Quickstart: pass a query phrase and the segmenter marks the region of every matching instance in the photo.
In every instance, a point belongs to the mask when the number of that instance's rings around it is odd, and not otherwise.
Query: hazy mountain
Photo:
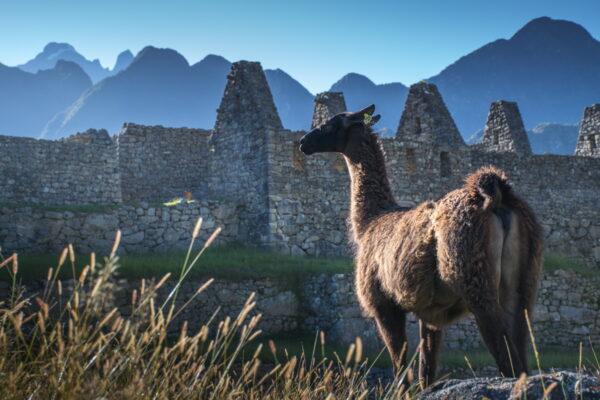
[[[500,99],[518,102],[526,129],[551,120],[559,124],[537,129],[542,133],[530,133],[534,151],[568,152],[572,134],[557,130],[559,125],[578,123],[584,107],[600,101],[600,43],[578,24],[544,17],[530,21],[509,39],[496,40],[461,58],[429,80],[437,85],[463,136],[469,137],[484,126],[490,103]],[[98,82],[52,119],[44,131],[44,136],[54,138],[91,128],[106,128],[115,134],[123,122],[212,128],[231,63],[220,56],[210,56],[191,66],[177,51],[147,47],[134,58],[130,51],[121,52],[112,72],[121,72]],[[375,102],[382,119],[378,125],[388,137],[395,134],[408,90],[402,83],[376,84],[362,74],[350,73],[332,85],[330,90],[344,92],[348,109],[353,110]],[[308,129],[313,107],[312,94],[285,72],[277,69],[264,71],[285,128]],[[38,135],[34,128],[50,109],[64,106],[59,102],[45,105],[41,99],[10,104],[11,116],[3,118],[5,111],[0,110],[0,126],[10,128],[7,134]],[[88,61],[67,44],[50,43],[35,59],[21,66],[25,69],[52,68],[57,59],[70,58],[82,67],[104,71],[97,61]],[[21,90],[18,79],[11,83],[12,92],[5,90],[1,95],[10,98],[26,98],[31,91],[44,92],[41,78],[32,79],[30,74]],[[80,78],[78,86],[71,86],[63,93],[54,94],[62,99],[72,97],[76,87],[88,88]],[[36,107],[44,111],[39,115],[30,114]]]
[[[93,83],[95,83],[110,75],[111,71],[101,65],[98,59],[92,61],[88,60],[76,51],[72,45],[65,43],[59,43],[51,42],[46,45],[41,53],[40,53],[33,59],[17,67],[27,72],[35,73],[41,70],[53,69],[58,60],[70,61],[79,65],[91,79]]]
[[[212,129],[214,125],[217,109],[220,103],[224,90],[231,63],[222,57],[214,55],[210,55],[191,67],[184,57],[174,50],[146,47],[135,58],[127,69],[98,83],[87,91],[69,107],[54,117],[43,131],[41,136],[50,139],[58,138],[91,128],[104,128],[113,133],[117,133],[124,122],[133,122],[141,124]],[[282,70],[267,70],[265,72],[284,126],[290,129],[307,128],[310,124],[312,109],[312,95],[296,81]]]
[[[400,83],[393,83],[377,85],[365,76],[354,73],[349,73],[332,85],[330,91],[343,92],[348,110],[357,110],[374,103],[377,107],[377,113],[383,116],[377,125],[378,129],[382,131],[385,136],[391,136],[395,135],[397,129],[408,91],[407,87]]]
[[[566,124],[577,123],[581,117],[584,107],[600,101],[600,44],[581,26],[572,22],[542,17],[529,22],[509,39],[496,40],[463,57],[429,80],[437,85],[463,136],[467,137],[484,126],[490,103],[501,99],[518,102],[525,125],[530,128],[542,122],[551,121]]]
[[[0,134],[5,135],[35,137],[39,134],[49,119],[77,99],[83,91],[91,87],[92,83],[90,79],[78,65],[72,62],[59,60],[52,68],[34,73],[26,72],[16,67],[10,67],[0,64],[0,114]]]
[[[66,110],[58,115],[49,123],[42,136],[48,138],[57,138],[91,128],[104,128],[113,133],[117,133],[124,122],[132,122],[149,125],[161,125],[175,127],[200,127],[209,128],[213,126],[216,115],[215,111],[219,104],[231,64],[222,57],[210,55],[191,67],[184,57],[174,50],[145,47],[135,58],[127,69],[98,83],[81,95],[77,101]]]
[[[541,154],[548,153],[553,154],[574,155],[579,131],[579,124],[569,124],[569,125],[553,123],[542,123],[527,132],[533,152],[537,154]]]
[[[306,130],[310,129],[314,105],[313,103],[314,97],[308,90],[286,73],[279,68],[274,70],[265,70],[265,74],[276,106],[284,127],[293,130]]]
[[[126,50],[122,52],[118,55],[114,68],[113,66],[112,74],[115,74],[127,68],[131,63],[134,59],[134,56],[130,50]]]

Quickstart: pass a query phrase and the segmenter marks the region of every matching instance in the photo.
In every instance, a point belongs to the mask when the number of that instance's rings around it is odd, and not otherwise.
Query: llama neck
[[[355,238],[361,236],[371,220],[386,211],[396,206],[387,175],[384,156],[381,146],[375,135],[370,134],[352,154],[344,155],[348,167],[351,180],[351,210],[350,220],[352,232]]]

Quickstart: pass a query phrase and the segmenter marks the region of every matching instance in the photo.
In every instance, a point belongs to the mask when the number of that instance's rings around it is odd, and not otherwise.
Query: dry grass
[[[199,220],[183,264],[176,273],[168,273],[154,283],[145,279],[131,297],[131,315],[121,316],[113,301],[114,282],[119,263],[116,253],[120,235],[118,233],[112,253],[99,264],[93,255],[86,266],[79,270],[72,246],[64,250],[55,266],[46,272],[44,289],[37,293],[27,293],[19,284],[19,261],[16,254],[0,262],[0,267],[9,274],[12,287],[10,297],[0,303],[0,399],[335,399],[413,399],[419,391],[416,385],[404,385],[413,369],[403,371],[390,383],[367,381],[371,368],[377,360],[365,358],[360,338],[343,354],[326,352],[323,334],[308,351],[290,352],[271,341],[263,343],[258,325],[262,316],[251,313],[255,306],[254,295],[249,297],[240,314],[219,322],[212,318],[196,332],[189,331],[185,323],[174,337],[170,326],[182,310],[175,307],[181,283],[194,274],[194,268],[218,231],[195,253],[191,252],[200,227]],[[155,294],[167,279],[175,279],[177,284],[165,301],[158,304]],[[198,287],[194,296],[184,304],[183,309],[211,284],[210,279]],[[70,270],[72,279],[68,285],[60,279],[65,270]],[[595,372],[600,364],[594,352]],[[414,367],[416,352],[410,363]],[[578,369],[582,370],[581,355]]]
[[[261,333],[257,328],[261,315],[250,315],[256,303],[251,295],[240,314],[220,322],[211,321],[196,332],[189,332],[184,324],[176,338],[168,334],[170,325],[181,310],[175,309],[178,284],[163,304],[156,304],[154,293],[171,275],[167,274],[155,284],[145,283],[131,296],[132,312],[128,317],[121,316],[112,303],[113,277],[118,268],[119,260],[114,251],[100,264],[92,258],[69,287],[57,278],[62,270],[71,268],[75,274],[76,258],[71,246],[62,253],[58,265],[48,271],[44,290],[27,298],[18,284],[18,258],[14,255],[5,260],[1,267],[8,270],[12,278],[12,295],[0,307],[0,399],[70,399],[74,398],[147,399],[265,399],[396,398],[405,374],[398,377],[394,383],[386,385],[369,385],[366,379],[370,364],[363,358],[360,339],[350,347],[345,359],[320,357],[314,349],[311,355],[287,356],[279,350],[280,359],[269,365],[261,365],[260,352],[276,351],[276,345],[252,347]],[[179,284],[188,276],[210,243],[206,243],[196,255],[189,251],[176,279]],[[200,296],[211,280],[198,287],[195,296]],[[199,228],[194,231],[193,242]]]

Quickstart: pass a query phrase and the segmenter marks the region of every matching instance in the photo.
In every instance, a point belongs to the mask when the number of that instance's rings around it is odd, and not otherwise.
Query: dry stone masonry
[[[311,125],[311,130],[323,124],[330,118],[347,110],[344,98],[342,92],[324,92],[316,95],[314,102],[315,102],[313,117]]]
[[[498,152],[513,152],[528,155],[532,153],[531,149],[518,107],[516,103],[501,100],[491,104],[486,123],[482,140],[478,147],[485,151]]]
[[[596,104],[585,108],[583,118],[581,122],[577,145],[576,148],[576,155],[581,156],[596,157],[600,157],[600,104]]]
[[[395,137],[403,140],[447,145],[451,147],[460,147],[465,145],[465,144],[436,86],[425,81],[422,81],[410,87],[404,110],[401,117],[399,127]]]
[[[216,244],[224,244],[237,240],[240,207],[221,201],[209,200],[185,202],[172,206],[157,206],[142,202],[138,205],[119,205],[93,211],[70,209],[64,211],[50,210],[28,206],[22,207],[0,207],[0,241],[3,251],[26,253],[58,253],[69,244],[73,244],[76,250],[81,253],[95,252],[102,255],[108,254],[112,248],[117,230],[123,231],[119,249],[120,253],[149,253],[182,250],[187,250],[195,224],[199,217],[204,218],[199,240],[205,240],[219,226],[222,230],[218,237]]]
[[[0,244],[5,251],[43,249],[45,226],[53,225],[53,217],[37,211],[23,212],[22,205],[94,205],[136,208],[141,201],[157,205],[190,191],[200,203],[210,201],[227,204],[236,211],[220,222],[238,227],[225,240],[257,245],[296,255],[346,255],[350,253],[345,224],[349,206],[349,180],[343,158],[332,153],[306,157],[298,151],[298,143],[304,132],[283,129],[260,63],[242,61],[233,64],[213,130],[154,127],[126,124],[118,135],[112,138],[104,131],[88,131],[60,141],[49,141],[0,136],[0,203],[5,203],[3,221],[20,220],[18,225],[0,225]],[[506,171],[516,189],[533,207],[545,229],[547,251],[565,253],[578,258],[588,267],[600,267],[600,159],[598,151],[600,132],[600,105],[589,106],[584,113],[577,156],[532,155],[516,104],[502,101],[492,104],[483,143],[472,146],[465,145],[435,85],[421,81],[411,87],[396,137],[382,139],[392,188],[398,200],[414,203],[437,198],[461,185],[465,176],[481,166],[492,164]],[[316,98],[314,124],[345,109],[342,93],[322,93]],[[169,250],[166,231],[135,233],[130,250]],[[124,211],[124,217],[117,223],[125,229],[129,215]],[[64,234],[66,238],[86,242],[82,236]]]
[[[246,300],[252,293],[256,293],[257,307],[251,312],[263,314],[259,327],[266,334],[282,334],[301,331],[313,337],[318,330],[325,332],[328,343],[345,346],[354,342],[356,337],[361,337],[366,347],[379,350],[383,347],[373,321],[363,316],[355,294],[352,274],[309,276],[297,282],[280,279],[266,278],[248,279],[240,281],[218,279],[190,304],[175,322],[172,329],[177,330],[183,321],[188,321],[188,330],[197,331],[218,310],[215,321],[220,321],[227,316],[235,317],[242,309]],[[598,296],[600,285],[600,277],[591,278],[581,278],[572,273],[561,270],[544,275],[541,285],[537,311],[534,317],[535,338],[537,346],[552,346],[577,349],[580,343],[598,343],[600,339],[600,318],[598,314]],[[444,347],[456,349],[484,348],[475,321],[470,317],[451,326],[444,331]],[[131,314],[130,300],[132,291],[139,288],[141,281],[119,279],[114,297],[115,305],[124,317]],[[182,285],[178,299],[177,308],[191,298],[204,281],[185,280]],[[408,321],[407,330],[410,348],[414,349],[419,344],[418,323],[411,314]],[[156,303],[160,305],[172,290],[174,282],[168,281],[160,289]],[[29,283],[27,296],[33,297],[43,289],[43,281]],[[7,298],[10,288],[8,282],[0,282],[0,299]],[[67,297],[73,280],[62,283]]]

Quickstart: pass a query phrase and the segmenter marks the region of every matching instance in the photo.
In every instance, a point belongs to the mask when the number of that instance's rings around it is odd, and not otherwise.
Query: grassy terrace
[[[204,278],[219,278],[233,280],[240,280],[265,277],[280,278],[293,281],[304,276],[324,273],[331,274],[349,272],[353,270],[353,265],[351,259],[340,257],[333,258],[319,257],[301,257],[279,254],[252,247],[238,246],[233,246],[214,247],[207,249],[191,272],[187,279]],[[133,255],[125,255],[120,258],[118,272],[122,276],[128,278],[135,278],[160,277],[169,272],[178,273],[185,258],[185,252],[174,252],[172,253]],[[25,255],[19,256],[19,275],[23,282],[46,276],[47,268],[54,267],[58,264],[59,254]],[[76,270],[80,272],[89,261],[89,255],[76,255]],[[59,276],[63,279],[72,278],[72,270],[69,264],[68,268],[63,267]],[[6,271],[0,270],[0,279],[8,280],[9,276]]]
[[[296,281],[307,275],[344,273],[353,271],[353,264],[349,258],[339,257],[300,257],[280,254],[252,247],[233,245],[209,248],[201,258],[198,264],[191,272],[188,279],[215,278],[238,280],[267,277]],[[119,275],[126,278],[160,277],[169,272],[178,273],[185,258],[185,252],[171,252],[173,253],[124,255],[120,259]],[[23,282],[45,276],[49,267],[56,267],[59,258],[58,254],[26,255],[19,255],[19,275]],[[586,277],[599,276],[597,271],[583,266],[572,258],[559,254],[547,254],[545,258],[545,271],[570,270]],[[80,271],[89,261],[89,255],[77,255],[76,270]],[[70,266],[61,271],[60,278],[65,279],[73,277]],[[8,273],[0,270],[0,279],[9,280]]]

